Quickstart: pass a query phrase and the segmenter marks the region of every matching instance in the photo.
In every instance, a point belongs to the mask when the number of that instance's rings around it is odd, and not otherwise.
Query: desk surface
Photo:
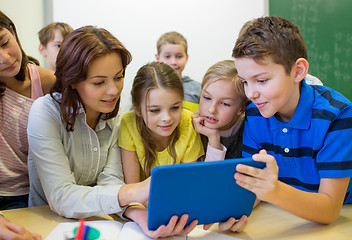
[[[307,239],[311,240],[316,239],[322,240],[327,239],[351,239],[352,233],[352,205],[344,205],[341,210],[340,217],[333,223],[329,225],[322,225],[305,220],[283,210],[277,207],[267,203],[260,203],[253,211],[248,220],[248,224],[243,233],[227,233],[227,234],[238,238],[252,240],[264,240],[298,239],[302,240]],[[2,211],[7,218],[16,223],[22,225],[32,232],[39,233],[45,238],[56,226],[59,223],[76,221],[78,220],[64,218],[51,211],[47,205],[40,207],[36,207]],[[86,220],[118,220],[117,215],[97,215]],[[217,227],[215,225],[210,229],[216,231]]]

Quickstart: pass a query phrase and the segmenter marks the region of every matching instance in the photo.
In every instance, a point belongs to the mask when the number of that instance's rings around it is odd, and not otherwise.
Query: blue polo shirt
[[[293,117],[289,122],[281,122],[277,120],[275,116],[268,118],[262,117],[259,111],[252,102],[246,108],[246,117],[243,138],[243,146],[242,151],[243,157],[250,157],[261,149],[267,150],[268,154],[273,155],[277,162],[279,169],[279,180],[301,190],[312,192],[318,192],[320,182],[321,178],[339,178],[352,177],[352,105],[350,101],[342,95],[329,87],[323,86],[311,86],[302,81],[302,85],[300,99],[297,108]],[[345,203],[352,203],[351,180],[346,194]]]

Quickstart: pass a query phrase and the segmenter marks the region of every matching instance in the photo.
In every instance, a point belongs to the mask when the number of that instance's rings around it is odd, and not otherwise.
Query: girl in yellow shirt
[[[191,162],[196,161],[204,155],[204,151],[200,136],[194,129],[192,123],[192,112],[182,108],[182,102],[184,98],[184,91],[181,79],[171,67],[161,62],[152,62],[145,65],[139,69],[133,83],[131,92],[132,98],[133,110],[125,114],[122,119],[119,136],[119,145],[121,149],[124,177],[126,183],[136,183],[150,176],[153,166]]]

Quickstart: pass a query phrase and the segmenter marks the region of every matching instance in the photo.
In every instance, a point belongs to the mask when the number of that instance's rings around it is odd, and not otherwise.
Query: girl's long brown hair
[[[74,126],[79,107],[82,102],[76,90],[72,88],[72,85],[80,82],[85,81],[89,69],[93,61],[98,58],[114,52],[118,53],[121,57],[123,68],[125,68],[131,62],[132,57],[129,51],[123,46],[121,42],[105,29],[91,26],[86,26],[75,30],[66,36],[63,42],[57,57],[56,66],[56,81],[51,91],[51,95],[61,106],[61,113],[63,120],[66,124],[67,131],[73,131],[73,126]],[[114,110],[111,113],[105,114],[104,119],[109,119],[115,117],[119,110],[120,99],[119,99]],[[54,92],[61,93],[61,97],[57,100],[53,94]]]
[[[141,105],[142,100],[147,98],[151,90],[161,88],[178,92],[183,101],[184,98],[184,92],[182,80],[180,78],[173,68],[168,65],[161,62],[152,62],[145,65],[139,69],[133,83],[131,93],[133,106],[136,112],[142,113],[142,109],[148,107]],[[136,121],[137,127],[142,139],[145,151],[145,161],[142,167],[147,177],[151,175],[151,170],[156,160],[156,155],[155,144],[152,139],[150,131],[146,124],[147,119],[145,120],[140,114],[136,114]],[[179,127],[177,127],[170,137],[171,137],[170,146],[169,144],[168,150],[175,163],[177,155],[175,149],[175,145],[179,137]]]
[[[0,13],[0,30],[4,29],[4,28],[11,32],[14,36],[21,51],[22,58],[21,62],[21,66],[19,71],[15,77],[16,79],[20,81],[24,81],[25,79],[25,75],[27,67],[27,64],[30,62],[39,65],[39,61],[31,56],[27,56],[24,51],[19,40],[15,25],[12,21],[12,20],[7,17],[1,10]],[[0,81],[0,97],[2,96],[4,91],[5,91],[6,85]]]

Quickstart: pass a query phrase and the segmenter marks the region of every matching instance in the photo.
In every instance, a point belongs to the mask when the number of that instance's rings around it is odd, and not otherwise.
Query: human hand
[[[208,144],[213,147],[217,149],[222,149],[222,147],[220,143],[220,133],[219,129],[215,129],[207,127],[205,124],[205,122],[204,117],[203,117],[198,114],[193,114],[192,117],[193,126],[196,132],[197,132],[207,137],[208,139]]]
[[[217,129],[212,129],[206,126],[205,125],[205,121],[204,117],[203,117],[198,114],[193,114],[192,117],[193,126],[196,132],[197,132],[208,137],[209,138],[216,136],[219,134],[219,130]]]
[[[243,215],[239,220],[236,220],[236,219],[232,217],[230,218],[225,222],[220,222],[218,226],[219,231],[225,231],[229,230],[233,232],[242,232],[246,226],[248,222],[247,220],[247,216]],[[213,224],[207,224],[203,225],[203,227],[204,230],[208,230]]]
[[[118,201],[120,205],[121,206],[125,206],[132,202],[137,202],[143,204],[147,204],[149,196],[150,181],[150,177],[145,180],[141,182],[122,185],[118,194]]]
[[[278,167],[275,158],[271,155],[267,154],[266,150],[260,150],[259,153],[252,156],[253,160],[262,162],[266,163],[266,168],[262,169],[257,168],[240,164],[236,166],[237,173],[235,173],[234,178],[236,179],[236,183],[242,187],[255,193],[258,199],[264,201],[271,202],[275,197],[278,191],[279,186],[278,175]]]
[[[188,218],[187,214],[182,215],[180,219],[176,216],[171,217],[170,222],[166,225],[161,225],[158,229],[154,230],[149,230],[147,226],[148,215],[148,211],[145,207],[144,209],[138,206],[134,206],[126,209],[125,215],[137,223],[142,229],[145,234],[151,238],[167,237],[172,236],[181,235],[185,235],[191,232],[196,226],[198,222],[197,220],[193,220],[190,224],[186,226]]]
[[[42,238],[40,235],[31,233],[23,227],[14,223],[11,222],[4,217],[0,215],[0,240],[8,240],[12,239],[21,240],[42,240]]]

